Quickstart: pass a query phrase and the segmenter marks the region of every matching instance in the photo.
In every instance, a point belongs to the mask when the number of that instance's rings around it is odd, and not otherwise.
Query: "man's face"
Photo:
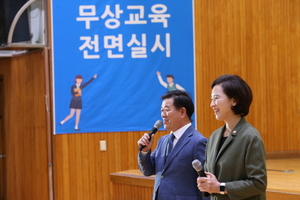
[[[163,119],[164,128],[169,131],[175,131],[182,127],[183,117],[184,116],[182,110],[182,108],[178,110],[177,111],[173,104],[173,99],[171,98],[168,99],[164,99],[161,106],[161,116]]]
[[[173,78],[171,77],[167,77],[167,82],[170,83],[168,84],[173,83]]]

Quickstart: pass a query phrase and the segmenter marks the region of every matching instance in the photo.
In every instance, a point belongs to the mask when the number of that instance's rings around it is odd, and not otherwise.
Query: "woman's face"
[[[81,84],[83,80],[84,79],[78,78],[75,80],[77,84]]]
[[[236,103],[234,99],[232,97],[231,99],[225,94],[221,85],[215,85],[212,90],[211,97],[211,103],[210,105],[214,111],[215,116],[217,120],[226,121],[232,117],[230,116],[234,116],[234,112],[232,111],[231,107],[236,105]]]

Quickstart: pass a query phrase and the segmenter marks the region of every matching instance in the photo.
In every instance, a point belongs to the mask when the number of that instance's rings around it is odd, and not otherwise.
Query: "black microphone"
[[[206,177],[206,173],[205,175],[203,168],[202,170],[202,165],[200,161],[197,159],[195,159],[192,163],[193,168],[195,169],[200,177]],[[209,197],[210,195],[211,194],[207,192],[203,192],[203,196],[205,197]]]
[[[151,140],[151,136],[156,133],[159,128],[161,128],[161,127],[163,123],[162,121],[158,120],[157,120],[154,125],[154,126],[150,132],[147,134],[150,136],[149,141]],[[142,150],[145,146],[144,145],[140,145],[138,149],[138,150]]]

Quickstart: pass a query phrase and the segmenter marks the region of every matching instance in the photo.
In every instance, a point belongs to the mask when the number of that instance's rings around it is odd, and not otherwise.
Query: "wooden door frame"
[[[5,121],[4,112],[5,105],[4,88],[4,76],[2,75],[0,75],[0,155],[4,155],[6,154],[5,135],[5,130],[4,125],[5,127],[4,119]],[[6,158],[1,156],[0,161],[0,200],[2,200],[6,199]]]

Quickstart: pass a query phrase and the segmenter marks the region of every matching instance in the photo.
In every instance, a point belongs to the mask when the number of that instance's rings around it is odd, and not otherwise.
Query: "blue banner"
[[[141,0],[83,0],[79,1],[61,0],[52,0],[52,20],[53,70],[54,134],[71,133],[137,131],[149,130],[157,120],[161,119],[160,112],[161,101],[160,97],[168,90],[180,89],[188,91],[194,99],[194,41],[193,18],[193,1],[187,0],[155,0],[151,1]]]

